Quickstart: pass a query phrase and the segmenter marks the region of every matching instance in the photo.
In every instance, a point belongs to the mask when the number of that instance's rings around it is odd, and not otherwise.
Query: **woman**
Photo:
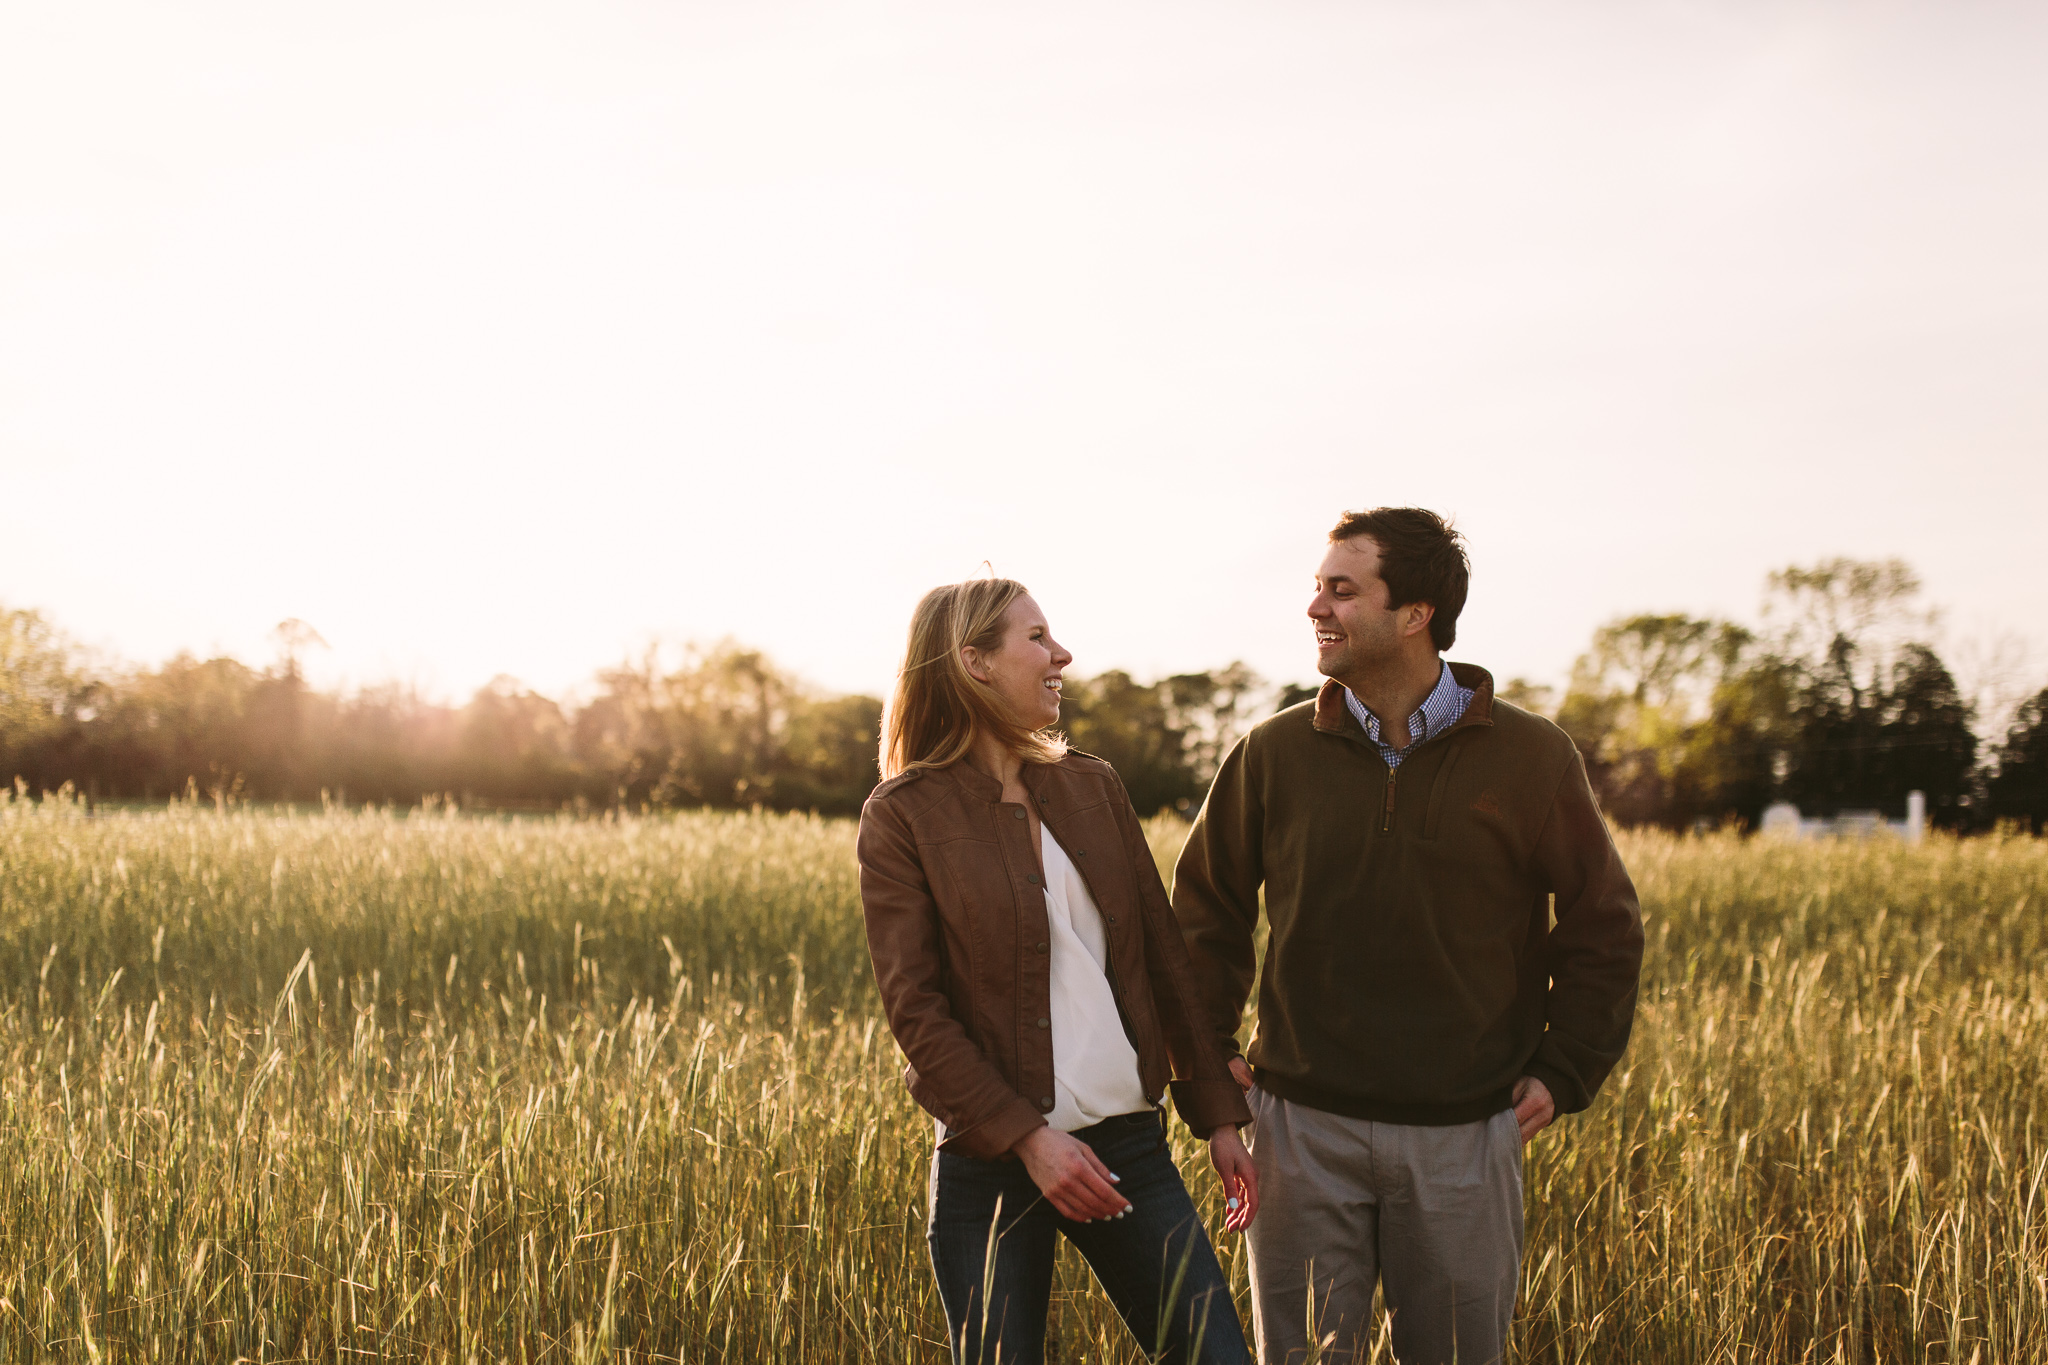
[[[1177,1112],[1209,1146],[1229,1199],[1226,1226],[1241,1231],[1256,1213],[1256,1174],[1236,1129],[1251,1116],[1220,1052],[1199,1021],[1186,951],[1136,815],[1114,770],[1044,731],[1058,720],[1062,669],[1071,662],[1022,584],[994,578],[936,588],[919,603],[882,735],[882,784],[865,804],[858,841],[864,915],[876,976],[912,1094],[938,1121],[927,1234],[956,1362],[1041,1362],[1057,1234],[1075,1243],[1143,1349],[1168,1362],[1250,1361],[1224,1276],[1168,1149],[1161,1101],[1170,1070]]]

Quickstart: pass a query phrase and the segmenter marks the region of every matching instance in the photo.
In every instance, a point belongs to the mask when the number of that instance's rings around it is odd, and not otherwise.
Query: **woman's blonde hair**
[[[991,653],[1002,645],[1005,611],[1028,590],[1017,581],[991,577],[935,588],[922,598],[913,613],[904,660],[882,722],[880,768],[884,780],[918,768],[949,766],[967,754],[979,733],[992,734],[1026,763],[1054,763],[1067,751],[1064,739],[1056,734],[1029,729],[1015,718],[992,691],[969,673],[960,654],[964,646]]]

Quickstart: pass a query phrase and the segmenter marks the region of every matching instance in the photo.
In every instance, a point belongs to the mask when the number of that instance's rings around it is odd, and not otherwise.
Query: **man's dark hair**
[[[1380,552],[1379,572],[1389,591],[1388,608],[1397,609],[1420,601],[1435,609],[1428,628],[1437,651],[1448,651],[1456,639],[1456,624],[1468,594],[1470,568],[1462,537],[1443,517],[1421,508],[1377,508],[1365,511],[1344,513],[1328,538],[1334,543],[1362,535],[1372,538]]]

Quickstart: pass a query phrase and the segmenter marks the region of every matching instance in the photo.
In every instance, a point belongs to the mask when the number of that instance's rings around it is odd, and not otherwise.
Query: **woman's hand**
[[[1086,1143],[1050,1126],[1039,1126],[1012,1148],[1039,1189],[1060,1214],[1076,1222],[1120,1217],[1133,1207],[1112,1187],[1118,1179]]]
[[[1209,1139],[1210,1159],[1220,1178],[1226,1195],[1226,1229],[1241,1233],[1251,1224],[1258,1208],[1257,1171],[1235,1125],[1226,1124],[1213,1131]]]

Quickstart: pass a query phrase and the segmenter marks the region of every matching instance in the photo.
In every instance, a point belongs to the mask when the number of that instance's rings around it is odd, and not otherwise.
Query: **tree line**
[[[415,803],[444,797],[474,808],[531,809],[691,806],[855,813],[875,783],[882,702],[873,696],[821,694],[752,649],[729,641],[664,660],[657,651],[598,673],[586,699],[566,704],[500,676],[459,705],[443,704],[397,684],[333,694],[309,686],[300,658],[317,636],[298,621],[277,628],[278,656],[269,666],[183,654],[154,667],[92,667],[40,613],[0,606],[0,780],[31,794],[68,786],[90,801],[156,801],[189,796],[224,801]],[[1140,684],[1122,671],[1070,681],[1063,710],[1070,739],[1117,764],[1140,810],[1191,809],[1227,746],[1269,690],[1242,664]]]
[[[0,608],[0,779],[31,793],[69,786],[91,800],[148,801],[191,795],[227,800],[413,803],[436,797],[497,809],[700,806],[854,813],[874,784],[882,702],[868,695],[826,695],[780,669],[762,652],[728,641],[665,660],[655,651],[600,672],[583,700],[561,703],[502,676],[453,706],[396,685],[324,693],[308,685],[299,659],[317,637],[297,621],[278,627],[278,656],[267,666],[181,655],[156,667],[93,667],[38,612]],[[1812,816],[1864,808],[1902,815],[1907,791],[1925,791],[1936,824],[1970,830],[2004,819],[2048,828],[2048,687],[2022,703],[2002,733],[1980,740],[1977,714],[1931,642],[1933,617],[1916,606],[1920,583],[1904,563],[1834,560],[1771,574],[1760,625],[1678,614],[1625,616],[1600,627],[1562,692],[1511,679],[1501,695],[1556,720],[1579,746],[1605,810],[1620,823],[1686,828],[1731,821],[1754,826],[1768,803],[1787,799]],[[1264,714],[1314,695],[1309,685],[1270,686],[1242,662],[1144,683],[1119,670],[1068,681],[1062,723],[1073,745],[1115,765],[1140,811],[1195,811],[1227,747]]]
[[[1619,823],[1683,828],[1734,821],[1754,827],[1767,804],[1788,800],[1810,816],[1870,809],[1900,819],[1910,790],[1925,792],[1934,824],[1957,830],[1981,829],[2005,819],[2035,830],[2048,824],[2048,687],[2022,702],[2001,733],[1980,739],[1976,726],[1999,717],[1980,717],[1931,641],[1937,617],[1918,606],[1920,580],[1904,562],[1837,559],[1769,574],[1761,623],[1754,627],[1715,618],[1646,614],[1617,618],[1597,630],[1561,698],[1522,683],[1506,689],[1510,698],[1551,715],[1579,746],[1605,810]]]
[[[157,667],[93,671],[79,666],[48,623],[32,612],[0,610],[0,770],[33,792],[68,784],[88,800],[151,801],[191,794],[221,800],[398,803],[448,796],[466,805],[510,809],[629,805],[756,806],[841,812],[856,809],[873,784],[880,703],[869,697],[820,695],[779,670],[761,652],[730,644],[692,651],[667,667],[653,654],[599,673],[589,699],[567,706],[503,676],[458,705],[447,705],[395,684],[333,694],[311,688],[298,661],[304,628],[285,622],[279,659],[267,667],[182,654]]]

